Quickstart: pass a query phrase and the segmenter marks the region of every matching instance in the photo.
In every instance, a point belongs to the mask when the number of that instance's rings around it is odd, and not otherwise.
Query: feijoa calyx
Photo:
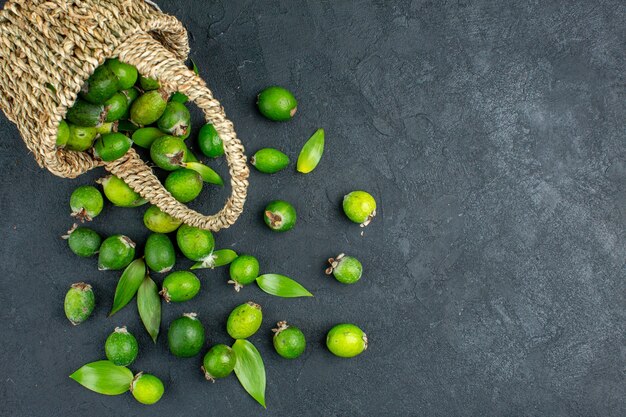
[[[101,194],[94,186],[81,186],[75,189],[70,198],[71,215],[82,221],[90,221],[101,213],[104,202]]]
[[[146,264],[150,269],[158,273],[164,273],[170,271],[174,266],[176,257],[174,247],[171,241],[167,235],[159,233],[153,233],[148,238],[145,245],[144,255]]]
[[[337,257],[328,259],[329,266],[325,272],[328,276],[332,274],[339,282],[346,284],[352,284],[356,282],[361,278],[363,269],[361,262],[356,258],[341,253]]]
[[[119,234],[108,237],[108,238],[103,241],[100,247],[98,263],[98,270],[119,270],[125,268],[134,259],[135,251],[135,244],[129,237]]]
[[[203,359],[203,365],[201,368],[206,379],[214,383],[216,379],[223,378],[231,374],[235,367],[237,358],[233,349],[223,344],[217,344],[212,347],[205,355]]]
[[[188,137],[190,133],[191,118],[190,113],[186,106],[180,102],[171,101],[167,104],[163,113],[157,123],[158,128],[162,131],[170,135],[183,138],[184,139]]]
[[[102,241],[101,237],[97,232],[85,227],[80,227],[75,223],[72,228],[62,237],[68,241],[68,244],[73,253],[81,257],[90,257],[97,254]]]
[[[168,341],[170,352],[178,357],[191,357],[197,355],[202,348],[205,338],[205,333],[204,328],[195,313],[187,313],[172,322],[168,330]]]
[[[85,321],[91,314],[95,306],[95,297],[91,286],[83,282],[72,284],[65,297],[64,308],[66,316],[73,325],[77,325]]]
[[[284,232],[292,229],[295,225],[297,216],[295,208],[289,203],[283,200],[276,200],[269,203],[266,207],[264,213],[264,220],[267,226],[272,230],[278,232]]]

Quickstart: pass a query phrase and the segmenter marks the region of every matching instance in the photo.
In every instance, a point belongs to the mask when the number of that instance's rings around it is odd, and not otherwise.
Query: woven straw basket
[[[8,0],[0,15],[0,105],[8,118],[16,124],[27,146],[40,166],[61,177],[73,178],[93,168],[101,166],[122,179],[135,191],[165,212],[192,226],[215,231],[231,226],[242,212],[246,196],[249,172],[243,147],[222,108],[202,79],[183,65],[189,51],[187,32],[178,20],[161,12],[142,0]],[[67,108],[72,106],[82,86],[91,73],[108,58],[113,57],[136,66],[143,75],[158,79],[166,90],[183,92],[202,109],[208,122],[212,123],[222,139],[231,177],[232,194],[221,211],[213,216],[202,215],[174,199],[132,148],[124,157],[112,162],[104,162],[93,158],[89,153],[56,149],[56,136],[59,122],[64,118]]]

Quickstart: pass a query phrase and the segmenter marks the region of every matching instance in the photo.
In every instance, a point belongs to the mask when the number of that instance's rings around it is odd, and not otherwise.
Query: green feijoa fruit
[[[80,186],[73,191],[70,198],[71,215],[82,221],[90,221],[101,213],[104,202],[101,194],[94,186]]]
[[[217,379],[220,379],[226,377],[231,374],[234,369],[237,360],[236,355],[233,349],[223,344],[216,344],[205,355],[203,361],[203,366],[201,367],[206,379],[213,382]]]
[[[157,121],[163,113],[166,107],[167,103],[161,92],[155,90],[147,92],[140,96],[132,103],[130,111],[130,120],[136,124],[142,126],[149,125]]]
[[[345,323],[334,326],[328,333],[326,343],[329,350],[335,355],[339,357],[350,358],[361,354],[368,346],[368,342],[366,334],[358,327],[352,324],[347,324]]]
[[[85,151],[91,148],[95,139],[97,135],[97,129],[93,127],[85,127],[74,125],[70,125],[69,128],[70,133],[66,147],[67,149],[75,151]]]
[[[57,148],[63,148],[67,145],[70,135],[70,131],[69,126],[65,120],[61,120],[58,127],[57,132],[56,144]]]
[[[200,130],[198,136],[198,145],[202,153],[206,156],[212,158],[220,157],[224,155],[223,143],[217,132],[215,128],[212,124],[208,123],[203,126]]]
[[[140,76],[139,83],[141,88],[145,91],[156,90],[160,88],[161,86],[158,80],[148,77]]]
[[[187,148],[183,140],[177,137],[167,135],[156,139],[152,144],[150,148],[150,152],[151,158],[156,165],[165,170],[169,171],[173,171],[180,168],[184,162],[187,152]]]
[[[135,253],[135,244],[131,239],[126,236],[118,234],[109,237],[103,241],[100,247],[98,263],[98,270],[120,270],[125,268],[134,259]]]
[[[95,306],[95,297],[91,286],[83,282],[72,284],[72,285],[66,295],[64,303],[64,308],[66,316],[73,325],[77,325],[85,321],[91,314]]]
[[[165,136],[165,133],[155,127],[145,127],[137,130],[132,134],[132,139],[135,144],[143,148],[149,149],[155,140],[160,137]]]
[[[100,136],[96,141],[94,145],[94,155],[104,161],[109,162],[120,158],[126,154],[132,145],[132,140],[127,136],[121,133],[108,133]]]
[[[95,128],[97,134],[101,135],[110,133],[117,132],[118,122],[107,122],[109,123],[104,123],[101,125]]]
[[[102,239],[98,233],[86,227],[79,227],[75,223],[72,228],[62,237],[68,241],[68,245],[73,253],[81,257],[90,257],[96,254],[99,250]]]
[[[131,65],[122,62],[116,58],[107,60],[106,65],[113,74],[117,77],[119,88],[124,90],[129,89],[134,86],[137,81],[138,77],[138,73],[137,68]]]
[[[185,103],[189,100],[188,96],[184,94],[179,92],[174,92],[170,97],[170,101],[177,102],[184,104]]]
[[[309,139],[302,148],[297,161],[297,171],[304,174],[307,174],[313,171],[319,163],[323,155],[325,138],[325,134],[323,129],[318,129]]]
[[[159,233],[153,233],[148,238],[145,245],[144,255],[147,266],[152,270],[158,273],[162,273],[169,272],[174,266],[176,257],[174,247],[171,241],[167,235]]]
[[[79,126],[88,127],[95,127],[105,122],[107,116],[107,112],[103,104],[93,104],[79,98],[70,109],[67,110],[66,118],[69,123]]]
[[[139,350],[137,340],[132,334],[128,332],[126,326],[122,327],[116,327],[113,333],[110,334],[106,340],[105,345],[105,353],[108,360],[119,366],[127,366],[134,362],[137,356]]]
[[[160,293],[166,302],[180,302],[187,301],[195,297],[199,292],[201,284],[196,275],[188,271],[178,271],[169,274],[163,281],[163,288]]]
[[[129,104],[127,96],[123,92],[118,92],[105,102],[105,108],[107,112],[107,116],[104,122],[112,122],[116,121],[120,119],[127,113]]]
[[[281,357],[288,359],[294,359],[300,356],[304,351],[306,347],[306,340],[304,335],[301,330],[296,327],[288,325],[286,321],[281,321],[277,323],[277,328],[271,330],[275,333],[273,339],[273,344],[276,351]]]
[[[276,121],[286,121],[291,119],[295,114],[297,110],[297,101],[291,92],[279,86],[271,86],[260,92],[257,98],[257,105],[262,115],[271,120]]]
[[[184,224],[178,228],[177,235],[177,243],[180,250],[184,256],[193,261],[202,261],[211,255],[215,243],[213,235],[210,231],[201,229]]]
[[[158,128],[167,134],[185,139],[189,136],[191,129],[191,116],[189,111],[183,103],[169,101],[163,113],[157,123]]]
[[[135,88],[128,88],[130,89],[121,90],[120,92],[125,95],[127,102],[126,111],[122,117],[120,118],[124,120],[129,119],[130,115],[130,111],[132,103],[138,98],[140,94],[138,90]]]
[[[157,206],[150,206],[146,211],[143,218],[145,226],[150,230],[157,233],[170,233],[176,230],[183,222],[163,212]]]
[[[264,148],[255,153],[250,160],[250,163],[259,171],[263,173],[272,174],[280,171],[287,167],[289,163],[289,159],[287,155],[276,149],[270,148]]]
[[[102,104],[114,95],[120,88],[118,80],[116,76],[108,67],[103,65],[97,68],[94,72],[88,79],[83,86],[80,93],[81,98],[93,104]]]
[[[236,259],[231,262],[229,270],[230,278],[229,283],[234,285],[237,292],[244,286],[253,283],[259,275],[259,262],[254,256],[243,254],[245,255],[239,255]]]
[[[284,232],[292,229],[296,222],[296,212],[294,207],[288,202],[281,200],[276,200],[269,203],[266,207],[264,213],[264,220],[267,226],[272,230],[278,232]]]
[[[251,301],[236,307],[230,314],[227,320],[227,331],[230,336],[235,339],[246,339],[256,333],[261,325],[262,321],[262,313],[261,306]]]
[[[164,385],[160,379],[150,374],[138,373],[134,378],[130,386],[131,393],[136,400],[141,403],[147,405],[152,405],[160,400],[164,392]]]
[[[353,257],[341,253],[335,258],[328,259],[329,266],[325,272],[328,276],[332,274],[339,282],[346,284],[352,284],[357,282],[361,278],[363,269],[360,261]]]
[[[205,334],[204,327],[198,319],[196,313],[186,313],[181,317],[173,321],[170,325],[168,331],[168,344],[171,353],[178,357],[192,357],[198,354],[202,348],[205,340]]]
[[[189,202],[195,199],[199,195],[202,190],[203,185],[203,181],[200,175],[195,171],[188,169],[180,169],[170,173],[165,180],[165,188],[171,193],[174,198],[183,203]]]
[[[370,194],[364,191],[354,191],[344,196],[343,203],[343,210],[347,217],[352,221],[359,224],[363,227],[367,226],[376,215],[376,201]]]
[[[145,204],[148,202],[137,193],[133,190],[120,178],[114,175],[110,175],[98,181],[103,187],[104,193],[108,200],[116,206],[121,207],[137,207]]]

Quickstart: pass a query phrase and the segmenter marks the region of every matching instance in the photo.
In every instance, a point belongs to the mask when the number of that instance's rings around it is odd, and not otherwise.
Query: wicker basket
[[[39,165],[58,176],[72,179],[93,168],[101,166],[122,179],[135,191],[165,212],[192,226],[215,231],[231,226],[242,212],[246,197],[249,173],[243,147],[222,108],[202,79],[187,68],[183,63],[189,52],[187,32],[178,20],[157,10],[142,0],[8,0],[0,14],[0,105],[8,118],[17,125],[23,139]],[[122,61],[136,66],[143,75],[159,79],[164,89],[183,92],[202,109],[208,122],[214,125],[224,144],[225,155],[230,169],[232,193],[221,211],[213,216],[202,215],[174,199],[132,148],[123,158],[112,162],[101,162],[85,152],[76,152],[56,148],[56,136],[59,122],[65,117],[66,111],[74,102],[84,82],[98,66],[110,57],[118,57]]]

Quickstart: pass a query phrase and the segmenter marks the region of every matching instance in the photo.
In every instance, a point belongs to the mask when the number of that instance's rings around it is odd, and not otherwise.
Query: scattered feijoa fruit
[[[114,122],[119,120],[125,116],[129,109],[129,104],[127,96],[123,92],[118,92],[105,102],[105,110],[107,111],[107,115],[105,121],[107,123]]]
[[[177,271],[171,273],[164,279],[162,291],[160,293],[166,302],[182,302],[187,301],[193,298],[198,294],[201,285],[200,281],[194,273],[187,271]]]
[[[364,191],[354,191],[344,196],[343,203],[343,210],[347,217],[352,221],[360,224],[362,228],[369,224],[376,214],[376,201],[370,194]]]
[[[158,233],[170,233],[175,231],[183,222],[162,211],[156,206],[150,206],[146,211],[143,218],[144,224],[151,231]]]
[[[212,158],[220,157],[224,155],[223,143],[217,132],[215,128],[212,124],[208,123],[203,126],[200,130],[198,136],[198,145],[202,153],[206,156]]]
[[[340,282],[346,284],[352,284],[357,282],[361,278],[363,269],[360,261],[353,257],[341,253],[337,257],[328,259],[329,266],[325,271],[327,275],[332,275]]]
[[[173,321],[170,325],[168,331],[168,341],[170,352],[178,357],[192,357],[198,354],[202,348],[205,340],[205,333],[204,328],[195,313],[186,313],[181,317]]]
[[[198,262],[206,259],[213,251],[215,243],[213,235],[210,231],[201,229],[184,224],[182,224],[177,231],[177,243],[180,250],[188,259]]]
[[[120,178],[114,175],[109,175],[99,181],[103,188],[104,193],[108,200],[116,206],[121,207],[137,207],[146,204],[147,200],[141,197],[138,193],[133,190]]]
[[[73,125],[69,125],[69,136],[65,146],[69,150],[81,152],[86,151],[92,147],[94,141],[97,136],[97,129],[94,127],[85,127],[71,124]]]
[[[142,76],[140,76],[139,83],[142,90],[147,91],[156,90],[160,88],[161,86],[159,81],[153,78]]]
[[[146,265],[153,271],[159,273],[165,273],[170,271],[175,265],[176,256],[174,246],[167,235],[159,233],[152,233],[148,238],[145,245],[144,256]]]
[[[276,121],[286,121],[291,119],[295,114],[297,110],[297,101],[293,94],[286,89],[278,86],[272,86],[265,89],[258,94],[257,101],[257,105],[262,115],[271,120]]]
[[[90,257],[98,253],[102,240],[99,234],[91,229],[84,227],[80,227],[75,223],[63,238],[68,240],[68,245],[73,253],[81,257]]]
[[[130,120],[140,126],[144,126],[149,125],[157,121],[163,113],[167,105],[167,103],[161,92],[156,90],[152,91],[149,91],[138,97],[132,104],[130,110]]]
[[[216,344],[205,355],[203,361],[203,366],[201,367],[206,379],[213,382],[217,379],[220,379],[226,377],[231,374],[235,367],[237,358],[235,352],[230,347],[223,344]]]
[[[163,113],[157,123],[158,128],[167,134],[185,139],[189,136],[191,129],[191,116],[189,111],[185,105],[181,103],[173,101],[170,101],[167,105]]]
[[[269,148],[264,148],[255,153],[250,160],[250,163],[259,171],[263,173],[272,174],[280,171],[286,168],[289,163],[289,159],[287,155],[277,149]]]
[[[90,103],[95,104],[103,104],[116,93],[120,88],[118,78],[107,66],[103,65],[98,67],[83,85],[80,93],[80,97]]]
[[[129,89],[133,87],[137,81],[138,77],[138,72],[136,68],[132,65],[121,62],[119,59],[115,58],[116,59],[109,59],[106,63],[106,65],[112,73],[116,76],[118,80],[119,88],[123,90]]]
[[[273,344],[276,351],[281,357],[288,359],[294,359],[302,355],[306,347],[306,339],[302,331],[297,327],[288,325],[286,321],[281,321],[277,323],[277,328],[273,329],[274,335],[273,340]]]
[[[140,403],[148,405],[154,404],[160,400],[164,392],[164,387],[162,381],[158,378],[150,374],[140,373],[135,376],[131,384],[130,390],[134,398]]]
[[[136,130],[132,135],[132,139],[135,144],[143,148],[149,149],[154,141],[158,138],[167,135],[156,127],[145,127]]]
[[[335,355],[339,357],[350,358],[358,355],[367,349],[368,345],[367,336],[360,328],[353,324],[344,324],[335,325],[328,333],[326,343],[329,350]]]
[[[264,213],[264,220],[267,226],[272,230],[278,232],[284,232],[292,229],[296,222],[296,210],[291,204],[283,200],[276,200],[269,203],[266,207]]]
[[[163,136],[154,140],[150,148],[150,155],[153,162],[159,167],[167,171],[172,171],[180,169],[186,157],[188,150],[183,140],[180,138],[172,136]]]
[[[105,343],[105,353],[108,360],[119,366],[127,366],[134,362],[137,356],[139,347],[136,339],[132,334],[128,332],[126,326],[115,328],[114,332],[109,335]]]
[[[259,274],[259,263],[257,259],[250,255],[243,254],[234,259],[231,263],[229,268],[230,276],[229,282],[235,286],[235,290],[238,291],[244,286],[254,283]]]
[[[109,133],[101,135],[95,142],[94,147],[94,155],[102,160],[106,162],[113,161],[125,155],[132,145],[132,140],[127,136],[121,133]]]
[[[170,192],[174,198],[182,203],[186,203],[191,201],[198,197],[202,190],[203,186],[203,180],[199,173],[190,169],[182,168],[172,172],[167,177],[164,186]]]
[[[68,139],[69,141],[70,131],[69,126],[65,120],[61,120],[58,127],[57,133],[56,146],[59,148],[63,148],[67,145]]]
[[[69,123],[77,126],[88,127],[96,127],[104,123],[107,117],[107,112],[105,106],[102,104],[93,104],[81,99],[77,99],[73,106],[67,110],[66,119]]]
[[[104,201],[100,192],[94,186],[80,186],[71,194],[70,201],[71,215],[81,221],[90,221],[100,214],[103,208]]]
[[[119,234],[108,237],[108,238],[103,241],[100,247],[98,263],[98,270],[120,270],[126,267],[134,259],[135,251],[135,244],[129,237]]]
[[[227,320],[227,331],[230,336],[235,339],[245,339],[256,333],[261,325],[262,321],[262,313],[261,306],[251,301],[249,301],[236,307],[230,314]]]
[[[85,321],[91,314],[95,306],[95,297],[91,286],[83,282],[73,284],[65,296],[64,307],[66,316],[73,325],[77,325]]]

